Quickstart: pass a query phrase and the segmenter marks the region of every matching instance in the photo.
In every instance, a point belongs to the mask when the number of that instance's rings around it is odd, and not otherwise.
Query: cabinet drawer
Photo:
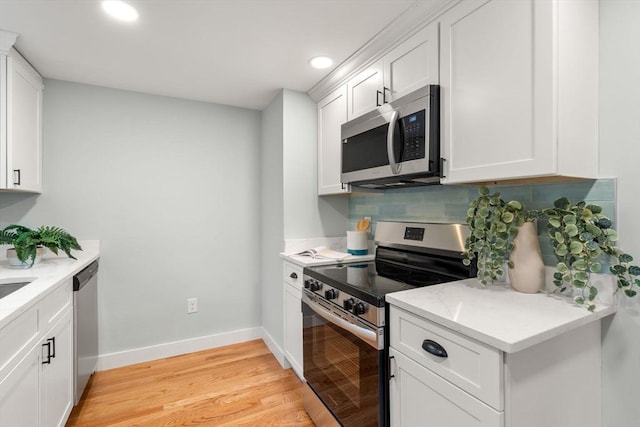
[[[398,308],[391,305],[390,314],[390,345],[405,354],[423,366],[461,388],[477,398],[498,410],[503,410],[504,406],[502,395],[503,379],[503,356],[501,351],[476,341],[470,338]],[[424,340],[430,340],[438,344],[446,350],[447,356],[443,357],[434,356],[422,348]]]
[[[409,358],[392,348],[390,348],[392,378],[390,382],[390,409],[391,425],[395,427],[452,426],[497,427],[504,427],[504,412],[495,410]]]
[[[38,304],[28,310],[12,321],[6,326],[0,330],[0,379],[4,376],[5,370],[10,368],[11,362],[15,359],[24,351],[33,346],[39,337],[38,312]]]
[[[41,312],[42,330],[45,331],[49,330],[72,304],[72,294],[73,292],[72,279],[68,279],[64,283],[60,285],[52,292],[43,299],[41,305]]]
[[[285,262],[283,265],[283,281],[297,288],[302,289],[303,271],[301,267]]]

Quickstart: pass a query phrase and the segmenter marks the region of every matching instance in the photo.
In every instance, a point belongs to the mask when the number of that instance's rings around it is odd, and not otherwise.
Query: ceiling
[[[44,77],[148,93],[257,109],[265,108],[281,88],[306,92],[332,70],[315,70],[307,62],[312,56],[325,55],[332,57],[337,65],[346,60],[414,3],[433,0],[129,0],[141,15],[136,23],[121,23],[103,14],[99,0],[0,0],[0,29],[16,32],[19,36],[15,46]]]

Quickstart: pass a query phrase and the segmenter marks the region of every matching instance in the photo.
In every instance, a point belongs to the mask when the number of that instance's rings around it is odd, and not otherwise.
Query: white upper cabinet
[[[43,84],[42,78],[37,72],[15,49],[4,46],[0,46],[0,169],[0,189],[31,192],[42,192],[42,116]],[[0,32],[0,41],[7,41],[2,36],[7,33]]]
[[[386,101],[392,101],[428,84],[439,84],[439,65],[438,56],[439,52],[438,23],[432,23],[386,54],[383,59],[384,95]]]
[[[318,120],[318,195],[338,194],[349,192],[349,186],[341,184],[341,126],[347,119],[347,86],[343,85],[342,87],[328,95],[317,104]]]
[[[384,95],[382,86],[383,80],[383,65],[382,61],[378,61],[351,79],[347,83],[347,102],[348,108],[347,119],[350,120],[373,110],[382,104]]]
[[[383,56],[384,57],[347,81],[348,121],[375,109],[383,104],[394,100],[428,84],[438,84],[439,78],[438,39],[438,23],[435,22],[422,29]]]
[[[511,1],[495,0],[464,0],[440,17],[441,44],[440,79],[442,99],[442,148],[445,165],[443,183],[457,183],[560,176],[597,178],[598,106],[598,1],[526,0]]]
[[[438,23],[432,23],[416,33],[390,51],[380,59],[350,79],[338,89],[323,98],[317,103],[318,109],[318,195],[344,194],[352,191],[350,186],[341,184],[341,124],[369,112],[382,105],[428,84],[437,84],[439,76],[438,55]]]

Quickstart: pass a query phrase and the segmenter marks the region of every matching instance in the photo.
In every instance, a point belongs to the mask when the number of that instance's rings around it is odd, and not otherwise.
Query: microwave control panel
[[[404,145],[401,157],[401,161],[420,159],[425,157],[425,109],[401,118],[400,122],[404,133]]]

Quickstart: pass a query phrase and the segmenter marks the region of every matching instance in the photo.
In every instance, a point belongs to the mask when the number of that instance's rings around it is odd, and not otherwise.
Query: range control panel
[[[304,276],[304,288],[330,302],[343,310],[348,312],[376,326],[384,326],[384,307],[379,307],[373,306],[352,296],[346,292],[340,290],[311,277]]]

